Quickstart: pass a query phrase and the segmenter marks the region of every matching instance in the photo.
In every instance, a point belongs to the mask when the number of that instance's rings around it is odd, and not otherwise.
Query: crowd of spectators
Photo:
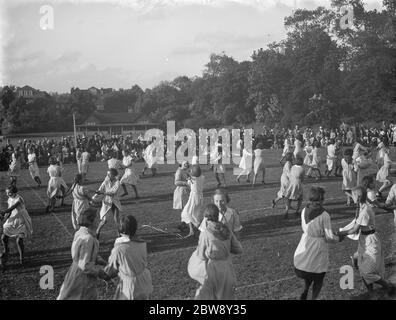
[[[51,156],[60,157],[64,163],[76,163],[76,148],[85,148],[90,154],[91,161],[105,161],[114,154],[120,159],[122,158],[122,149],[134,150],[138,160],[143,160],[143,152],[147,146],[147,142],[143,140],[143,135],[134,140],[131,135],[118,135],[106,136],[102,134],[94,134],[91,136],[82,135],[77,137],[77,145],[75,144],[74,137],[70,136],[57,139],[50,139],[46,138],[38,139],[26,139],[20,140],[14,145],[8,140],[4,143],[0,151],[0,171],[6,171],[11,158],[11,154],[16,150],[21,154],[21,164],[26,166],[28,150],[30,147],[35,151],[39,166],[46,166]],[[316,141],[325,148],[330,140],[340,141],[341,145],[350,146],[356,141],[366,146],[375,147],[381,141],[388,145],[392,145],[396,146],[396,124],[385,125],[368,128],[361,125],[350,126],[343,123],[339,128],[330,129],[321,126],[316,129],[309,127],[301,128],[296,125],[294,129],[272,129],[264,127],[260,134],[255,133],[253,137],[253,146],[261,143],[265,149],[279,149],[283,148],[285,139],[289,139],[292,143],[294,139],[298,139],[307,144],[311,144]]]

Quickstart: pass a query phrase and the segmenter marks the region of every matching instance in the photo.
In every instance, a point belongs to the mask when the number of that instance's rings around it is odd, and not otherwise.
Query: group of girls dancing
[[[375,179],[382,185],[376,193],[374,177],[366,175],[369,157],[366,149],[359,144],[343,152],[344,157],[338,162],[336,146],[329,148],[326,160],[327,168],[326,175],[339,165],[342,170],[342,189],[347,197],[347,205],[354,203],[357,208],[355,219],[348,227],[332,232],[330,214],[323,208],[324,190],[319,187],[311,188],[306,207],[300,212],[303,199],[304,164],[312,173],[319,169],[320,160],[317,154],[317,145],[307,148],[305,160],[301,141],[297,140],[293,154],[290,150],[284,155],[285,163],[282,171],[280,191],[273,203],[274,208],[281,198],[286,200],[285,215],[287,219],[292,201],[297,201],[296,215],[300,216],[303,233],[294,255],[294,264],[296,276],[304,280],[304,290],[299,298],[306,299],[313,283],[312,299],[318,298],[329,263],[328,243],[342,241],[345,237],[354,235],[358,240],[358,247],[353,259],[368,290],[372,292],[374,283],[383,286],[389,294],[394,294],[396,288],[384,278],[384,258],[380,240],[376,232],[374,206],[391,210],[396,202],[396,187],[389,178],[391,163],[388,147],[380,143],[378,161],[380,167]],[[89,157],[81,155],[80,169],[69,190],[62,177],[62,166],[57,159],[52,158],[47,171],[50,177],[47,190],[49,201],[47,211],[53,211],[56,199],[72,195],[72,223],[76,231],[72,246],[72,264],[63,282],[58,299],[97,299],[97,283],[99,279],[108,280],[118,278],[114,299],[148,299],[153,291],[151,275],[147,267],[147,244],[135,235],[139,225],[132,215],[121,216],[122,208],[119,192],[123,187],[125,196],[127,192],[125,185],[132,185],[138,198],[136,187],[139,178],[133,168],[133,155],[124,150],[122,163],[113,156],[108,162],[107,174],[98,190],[90,190],[85,186]],[[198,246],[186,263],[188,275],[200,284],[194,299],[235,299],[236,276],[230,254],[242,254],[242,246],[239,240],[242,228],[239,211],[229,206],[230,198],[225,188],[217,188],[213,195],[212,204],[205,206],[203,194],[205,179],[196,158],[191,165],[185,160],[175,172],[173,208],[181,211],[182,227],[188,228],[187,238],[199,234]],[[8,208],[0,213],[5,221],[2,239],[4,250],[0,261],[5,264],[9,255],[9,238],[15,238],[22,264],[24,251],[24,239],[32,235],[32,224],[23,199],[19,194],[14,182],[7,188]],[[107,262],[99,256],[99,235],[109,216],[113,215],[118,235]],[[259,172],[265,173],[262,147],[259,143],[253,152],[244,149],[240,168],[245,171],[254,158],[253,186]],[[91,205],[100,198],[99,223],[96,209]],[[380,202],[383,191],[391,188],[384,204]],[[37,169],[28,167],[33,177],[37,177]],[[120,180],[118,170],[126,169]],[[156,162],[149,159],[151,167]],[[249,176],[250,172],[244,171],[245,175]],[[34,157],[30,159],[34,166]]]

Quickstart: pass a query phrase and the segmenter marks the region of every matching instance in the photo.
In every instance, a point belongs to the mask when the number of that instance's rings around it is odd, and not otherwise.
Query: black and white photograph
[[[141,319],[228,316],[247,318],[253,314],[252,300],[396,300],[396,0],[0,0],[0,300],[145,300]]]

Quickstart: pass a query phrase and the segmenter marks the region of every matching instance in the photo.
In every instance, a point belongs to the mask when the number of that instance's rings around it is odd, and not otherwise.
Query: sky
[[[224,52],[239,61],[249,60],[254,50],[266,47],[269,43],[285,39],[286,32],[283,25],[284,17],[290,15],[295,8],[313,9],[320,5],[329,7],[330,0],[129,0],[95,0],[88,1],[68,0],[49,0],[45,2],[30,0],[0,0],[0,85],[30,86],[49,92],[69,92],[71,87],[87,88],[92,87],[130,88],[137,83],[142,89],[150,88],[166,80],[171,80],[180,75],[192,77],[201,75],[211,53],[220,53]],[[364,0],[369,9],[381,9],[381,0]],[[53,13],[53,25],[45,29],[51,21],[44,5],[49,5]]]

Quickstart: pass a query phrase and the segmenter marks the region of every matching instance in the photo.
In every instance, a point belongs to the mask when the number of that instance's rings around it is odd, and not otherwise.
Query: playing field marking
[[[21,179],[24,183],[37,197],[43,204],[45,208],[47,205],[47,204],[37,192],[34,188],[28,185],[26,180],[24,178],[20,177]],[[54,217],[63,228],[68,235],[72,238],[74,237],[70,232],[63,222],[52,212],[50,214]]]

